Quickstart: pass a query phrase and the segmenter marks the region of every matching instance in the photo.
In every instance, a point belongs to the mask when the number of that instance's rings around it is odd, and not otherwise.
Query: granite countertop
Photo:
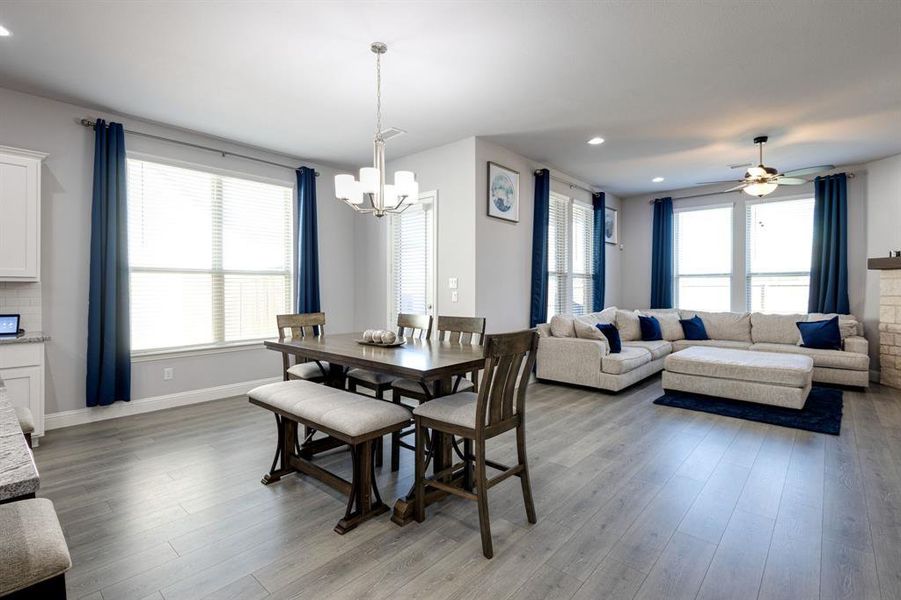
[[[34,494],[39,486],[39,478],[32,454],[19,427],[16,415],[8,399],[7,392],[2,380],[0,378],[0,501],[27,495]]]
[[[28,331],[22,337],[8,338],[0,338],[0,345],[11,344],[38,343],[50,341],[50,336],[40,331]]]

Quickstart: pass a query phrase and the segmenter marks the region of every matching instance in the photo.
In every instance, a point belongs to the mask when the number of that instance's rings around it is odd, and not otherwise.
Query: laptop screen
[[[20,315],[16,314],[0,314],[0,335],[14,335],[18,333]]]

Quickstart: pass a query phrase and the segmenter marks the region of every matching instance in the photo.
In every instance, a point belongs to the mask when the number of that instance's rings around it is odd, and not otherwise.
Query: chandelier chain
[[[382,124],[381,123],[382,118],[381,115],[381,65],[380,63],[381,53],[376,53],[377,61],[377,117],[376,138],[381,139]]]

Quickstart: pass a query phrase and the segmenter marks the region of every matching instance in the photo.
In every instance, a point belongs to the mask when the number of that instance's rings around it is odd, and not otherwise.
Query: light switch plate
[[[448,280],[448,285],[449,289],[457,289],[458,287],[458,279],[455,277],[450,277]]]

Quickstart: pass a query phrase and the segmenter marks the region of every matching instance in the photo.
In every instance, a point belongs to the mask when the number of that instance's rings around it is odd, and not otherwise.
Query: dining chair
[[[443,341],[458,344],[483,345],[485,340],[486,318],[479,317],[438,316],[432,341]],[[413,401],[411,408],[431,399],[420,382],[403,378],[394,380],[392,387],[392,402],[404,405],[403,399],[407,398]],[[413,435],[415,429],[410,428],[392,434],[392,471],[398,470],[400,447],[415,451],[415,445],[404,442],[403,438]],[[478,391],[478,370],[474,370],[469,377],[456,376],[452,383],[452,393],[464,391]]]
[[[396,378],[390,375],[362,368],[354,368],[347,372],[348,391],[355,392],[357,387],[362,387],[373,391],[376,398],[384,400],[384,392],[390,390],[392,385]],[[430,339],[433,317],[427,314],[408,314],[402,313],[397,316],[397,335],[415,339]]]
[[[424,402],[413,410],[416,434],[414,517],[419,523],[425,519],[425,495],[427,487],[477,501],[483,553],[487,559],[493,556],[488,507],[488,490],[509,477],[519,476],[528,522],[533,524],[537,522],[529,477],[525,440],[525,403],[528,381],[534,365],[538,341],[537,331],[525,331],[488,336],[485,345],[485,360],[479,392],[465,391]],[[475,451],[462,456],[464,460],[428,478],[425,474],[431,455],[430,438],[433,444],[437,436],[460,436],[472,442]],[[517,464],[510,467],[486,458],[486,441],[512,429],[516,429]],[[450,481],[450,475],[472,463],[475,470],[475,485],[471,490]],[[488,479],[486,467],[501,471],[499,475]]]
[[[291,314],[277,315],[277,324],[280,341],[325,335],[325,313],[319,312],[317,313]],[[295,356],[294,365],[290,364],[289,354],[282,353],[283,363],[283,380],[298,379],[320,382],[325,380],[329,367],[328,363],[323,361],[310,360]]]

